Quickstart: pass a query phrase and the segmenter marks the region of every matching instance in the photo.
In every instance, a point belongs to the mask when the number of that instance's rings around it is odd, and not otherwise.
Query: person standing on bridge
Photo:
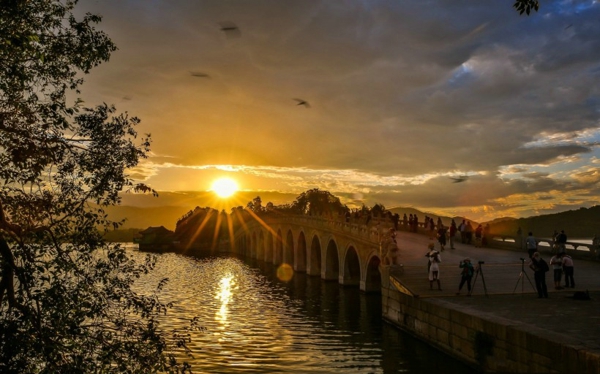
[[[574,264],[572,259],[571,256],[570,256],[563,252],[561,255],[563,269],[565,277],[565,287],[568,288],[570,287],[573,288],[575,287],[574,280]]]
[[[481,224],[479,224],[475,231],[475,247],[480,247],[482,246],[483,228]]]
[[[471,262],[470,258],[466,258],[462,261],[460,261],[459,266],[462,269],[461,274],[461,280],[458,291],[455,295],[460,295],[461,290],[464,284],[467,283],[468,295],[469,297],[471,293],[471,282],[474,272],[474,268]]]
[[[535,252],[532,257],[529,266],[534,272],[534,276],[536,288],[539,298],[548,298],[548,294],[546,282],[545,278],[546,274],[549,270],[548,264],[540,256],[539,252]]]
[[[433,282],[436,281],[439,290],[441,291],[441,284],[439,278],[439,264],[441,261],[440,253],[434,249],[433,243],[430,243],[430,252],[428,253],[429,261],[429,273],[430,289],[433,289]]]
[[[449,237],[450,249],[455,249],[454,246],[454,238],[456,234],[457,230],[456,222],[452,218],[451,224],[449,230]]]
[[[440,250],[443,251],[445,250],[446,240],[446,231],[447,231],[443,224],[441,224],[438,226],[437,235],[437,239],[440,244]]]
[[[467,221],[465,229],[466,243],[468,244],[472,244],[473,234],[473,227],[470,221]]]
[[[566,252],[566,248],[567,236],[564,230],[561,230],[560,234],[558,234],[556,238],[556,242],[558,254],[561,254]]]
[[[550,263],[551,266],[552,264],[553,272],[553,278],[556,291],[557,290],[563,289],[560,284],[562,276],[563,269],[562,266],[562,259],[560,255],[556,254],[551,258]]]
[[[527,237],[525,241],[526,246],[529,258],[531,259],[534,253],[537,252],[537,242],[535,238],[532,233],[533,232],[529,232]]]

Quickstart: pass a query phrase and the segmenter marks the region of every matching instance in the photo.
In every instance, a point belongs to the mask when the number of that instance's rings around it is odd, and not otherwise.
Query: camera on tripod
[[[525,260],[525,258],[520,258],[520,261],[524,262]]]
[[[478,261],[478,264],[485,264],[485,262],[483,261]]]

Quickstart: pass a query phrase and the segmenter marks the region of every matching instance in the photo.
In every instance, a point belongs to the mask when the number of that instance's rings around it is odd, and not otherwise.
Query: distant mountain
[[[552,237],[554,230],[564,230],[569,238],[591,238],[595,235],[600,235],[600,206],[595,206],[590,208],[580,208],[576,210],[572,210],[559,213],[515,219],[513,218],[499,219],[489,222],[491,233],[502,233],[511,235],[515,235],[519,227],[525,236],[530,230],[537,237]]]
[[[145,229],[133,228],[118,230],[114,230],[110,231],[104,235],[104,239],[108,242],[133,242],[135,237],[137,236],[139,232],[143,231]]]
[[[491,221],[485,222],[484,223],[484,224],[488,224],[493,225],[491,224],[496,224],[507,221],[513,221],[517,219],[518,218],[510,217],[500,217],[502,218],[497,218]]]
[[[149,227],[162,226],[170,230],[174,230],[177,221],[192,208],[177,206],[149,207],[117,206],[107,207],[106,210],[110,218],[114,220],[127,219],[121,229],[140,228],[144,229]]]
[[[494,234],[515,236],[520,227],[523,235],[527,235],[529,231],[533,232],[534,236],[548,238],[552,236],[555,230],[565,230],[569,238],[591,238],[595,235],[600,235],[600,205],[589,208],[581,208],[564,212],[523,218],[504,217],[498,218],[488,222],[482,222],[482,225],[489,224],[491,233]],[[433,213],[421,211],[417,209],[408,207],[395,207],[387,209],[393,213],[398,213],[402,219],[403,214],[417,214],[420,222],[423,222],[425,215],[432,217],[437,221],[437,217],[441,217],[442,221],[447,227],[453,218],[458,225],[464,219],[470,220],[475,228],[478,223],[465,217],[455,217],[439,216]]]

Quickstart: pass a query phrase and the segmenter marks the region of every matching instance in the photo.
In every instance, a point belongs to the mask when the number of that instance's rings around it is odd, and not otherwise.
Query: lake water
[[[189,359],[195,373],[446,373],[475,373],[470,368],[386,323],[381,318],[381,296],[361,293],[357,288],[342,287],[335,282],[326,282],[317,277],[295,274],[290,282],[278,281],[274,267],[263,263],[248,264],[237,258],[216,258],[198,259],[175,254],[159,255],[155,271],[136,285],[141,291],[154,289],[159,279],[167,276],[170,280],[163,293],[163,301],[170,301],[175,304],[162,323],[169,328],[184,328],[192,317],[199,317],[202,328],[193,333],[191,346],[193,358]],[[132,249],[132,255],[140,258],[146,255]]]

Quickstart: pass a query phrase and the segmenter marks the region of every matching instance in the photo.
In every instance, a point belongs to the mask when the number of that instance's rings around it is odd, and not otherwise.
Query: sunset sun
[[[222,198],[226,198],[231,196],[238,190],[238,186],[236,182],[229,178],[221,178],[214,181],[212,185],[211,190],[215,192],[218,196]]]

